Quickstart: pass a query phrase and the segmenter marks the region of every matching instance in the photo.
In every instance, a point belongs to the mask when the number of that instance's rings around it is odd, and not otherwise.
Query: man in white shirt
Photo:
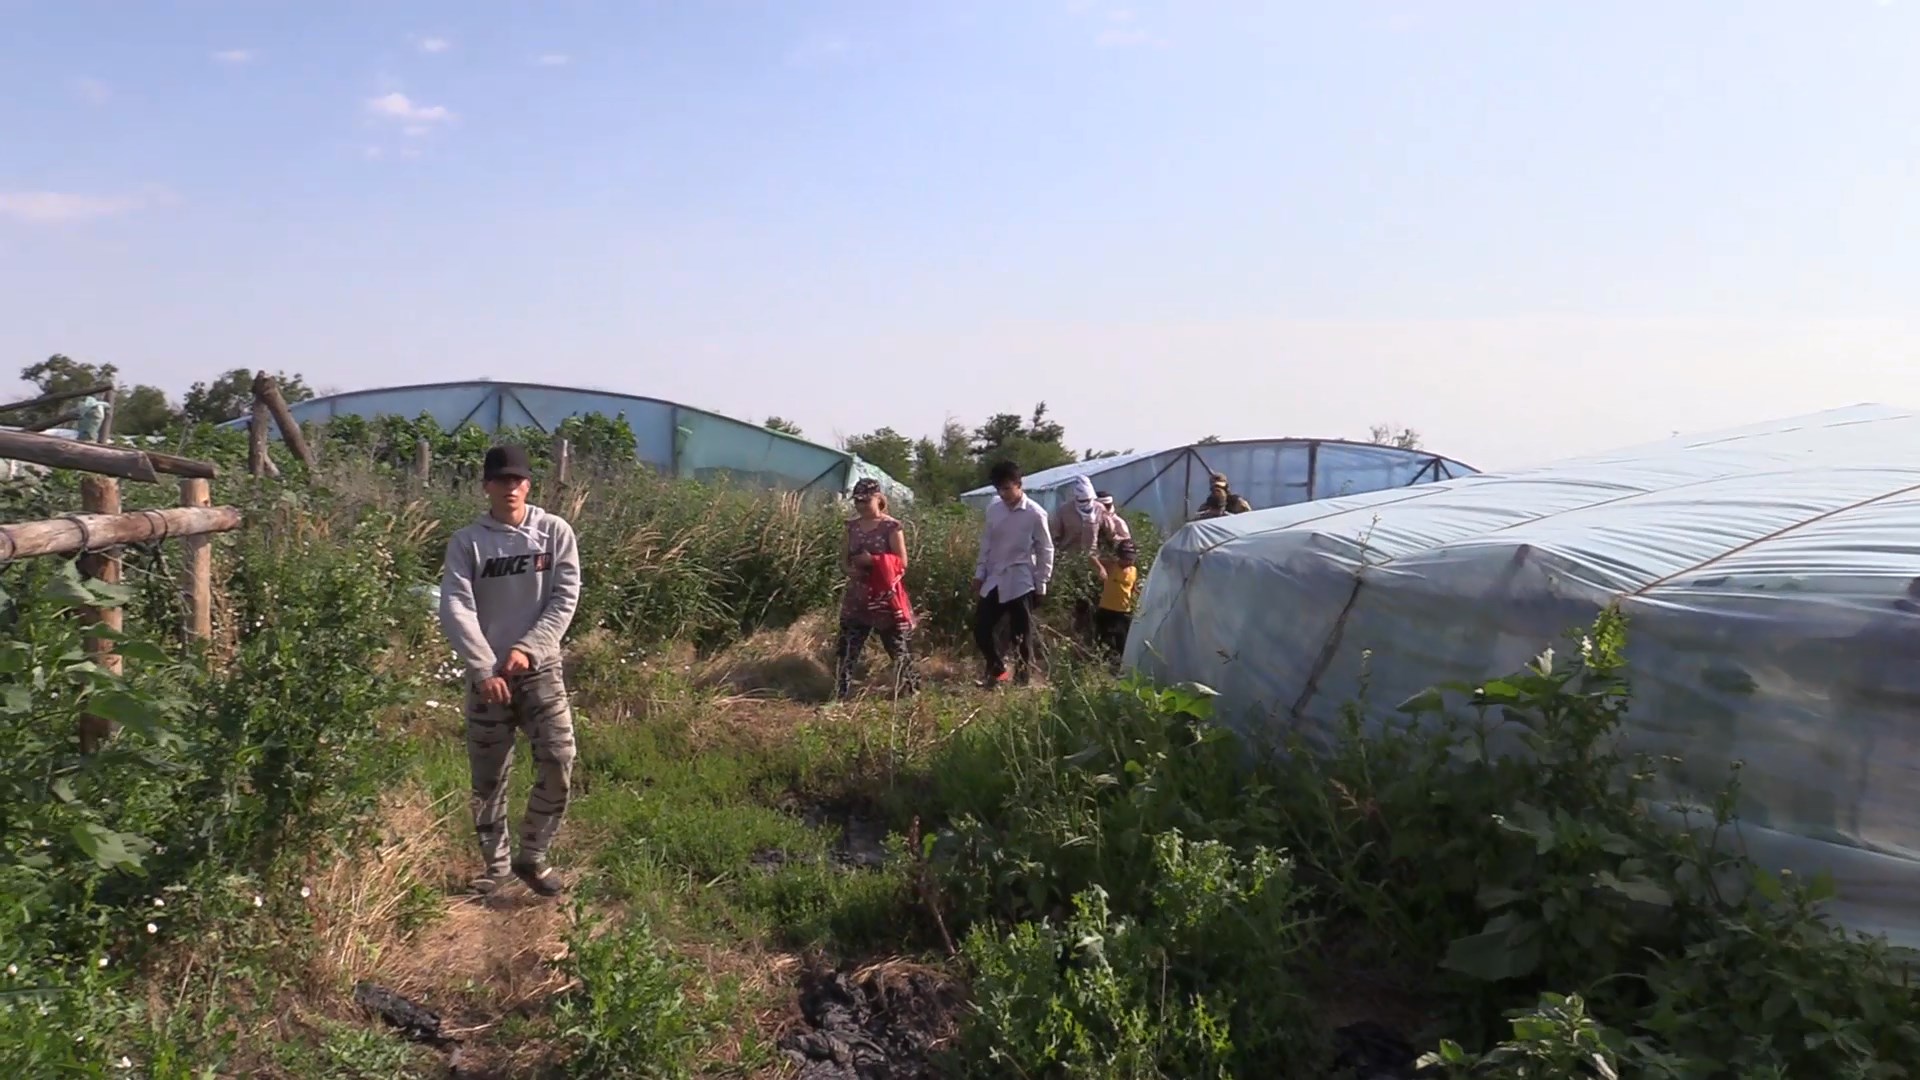
[[[1054,548],[1047,512],[1024,495],[1022,474],[1015,463],[1003,461],[993,466],[989,478],[999,497],[987,507],[973,585],[978,600],[974,636],[986,662],[985,687],[996,688],[1008,681],[1009,675],[995,636],[1002,618],[1008,619],[1017,651],[1017,681],[1023,684],[1030,679],[1033,650],[1031,611],[1044,595],[1053,570]]]

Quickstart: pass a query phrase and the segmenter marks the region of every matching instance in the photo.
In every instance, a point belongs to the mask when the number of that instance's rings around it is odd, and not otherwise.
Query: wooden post
[[[571,460],[571,451],[570,440],[556,435],[553,444],[552,458],[553,462],[553,479],[556,489],[565,488],[570,482]]]
[[[432,452],[430,440],[422,436],[416,441],[414,467],[414,475],[419,484],[424,487],[430,481],[432,464]]]
[[[296,422],[274,379],[263,370],[256,374],[254,385],[255,400],[264,401],[281,433],[282,440],[296,459],[310,469],[314,467],[315,461],[300,425]]]
[[[55,404],[79,398],[110,393],[113,388],[112,384],[100,384],[100,385],[45,395],[31,399],[0,405],[0,413],[4,413]]]
[[[252,406],[249,427],[249,473],[256,478],[266,475],[269,458],[267,446],[268,437],[267,430],[269,410],[264,400],[256,396]]]
[[[121,507],[118,481],[111,477],[88,474],[81,478],[82,505],[86,514],[119,515]],[[103,544],[103,549],[82,554],[79,567],[84,575],[108,584],[118,584],[121,579],[121,564],[118,552]],[[89,714],[80,717],[79,736],[82,753],[93,753],[112,735],[113,724],[105,718]],[[88,637],[85,648],[96,664],[116,675],[122,672],[122,658],[113,651],[113,640],[105,637]],[[118,607],[86,610],[89,621],[117,632],[124,627],[124,611]]]
[[[205,642],[210,641],[212,634],[211,559],[211,539],[208,534],[185,537],[182,542],[185,557],[183,595],[187,610],[186,633],[190,639]],[[180,506],[188,508],[207,508],[211,506],[209,482],[203,479],[187,478],[180,482]]]
[[[117,412],[117,394],[115,388],[109,388],[106,393],[105,398],[107,409],[102,421],[96,440],[100,444],[109,443]]]

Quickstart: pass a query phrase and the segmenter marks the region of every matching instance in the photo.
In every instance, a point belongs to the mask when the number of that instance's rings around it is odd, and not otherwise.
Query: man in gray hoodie
[[[491,448],[484,457],[484,484],[490,510],[452,536],[446,551],[439,614],[443,630],[466,666],[466,733],[472,783],[472,812],[486,870],[473,884],[477,892],[491,893],[512,873],[543,897],[557,895],[566,885],[547,864],[547,853],[568,805],[575,748],[570,703],[562,672],[560,647],[579,600],[580,565],[574,532],[566,521],[527,502],[532,472],[525,449],[511,445]],[[511,858],[506,830],[508,784],[517,727],[529,737],[537,775],[520,832],[518,855]]]

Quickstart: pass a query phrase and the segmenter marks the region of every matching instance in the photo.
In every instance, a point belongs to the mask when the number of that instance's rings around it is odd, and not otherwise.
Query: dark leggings
[[[1001,602],[997,587],[978,600],[974,627],[976,643],[986,661],[989,674],[997,678],[1007,670],[999,648],[996,632],[1002,616],[1009,620],[1012,638],[1017,652],[1017,667],[1023,673],[1030,670],[1033,657],[1033,636],[1031,632],[1032,593],[1028,592],[1010,601]]]
[[[912,684],[911,657],[908,632],[895,628],[882,628],[843,618],[840,625],[836,666],[836,695],[843,698],[849,696],[852,669],[870,637],[877,636],[895,667],[896,691],[910,688]]]

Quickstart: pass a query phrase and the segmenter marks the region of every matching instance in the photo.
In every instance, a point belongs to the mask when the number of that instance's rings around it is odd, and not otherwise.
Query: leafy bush
[[[420,618],[401,607],[390,561],[373,537],[351,532],[340,545],[264,528],[240,540],[222,588],[239,629],[231,654],[216,668],[155,643],[144,620],[132,619],[114,644],[128,670],[119,676],[93,662],[81,640],[105,630],[75,616],[83,609],[124,606],[139,590],[81,579],[72,562],[49,558],[8,566],[0,576],[0,671],[5,673],[0,712],[8,736],[0,741],[0,967],[0,1030],[7,1045],[57,1047],[62,1068],[96,1067],[134,1048],[141,1008],[114,991],[154,945],[194,932],[226,904],[237,882],[264,881],[293,872],[292,860],[358,827],[393,756],[379,752],[378,718],[404,685],[381,673],[380,656]],[[85,712],[118,722],[121,732],[94,754],[78,752],[74,721]],[[141,581],[146,589],[170,591],[170,580]]]
[[[1223,1003],[1215,988],[1232,986],[1236,1001],[1291,1001],[1303,986],[1338,994],[1347,964],[1396,971],[1429,1000],[1447,1064],[1479,1076],[1550,1076],[1576,1058],[1596,1072],[1696,1080],[1733,1076],[1898,1076],[1920,1058],[1920,999],[1885,944],[1838,931],[1819,910],[1830,884],[1760,871],[1729,846],[1734,790],[1670,823],[1649,810],[1649,797],[1670,762],[1622,754],[1617,747],[1630,696],[1621,660],[1625,624],[1609,612],[1581,639],[1570,664],[1548,651],[1524,671],[1475,685],[1438,687],[1382,719],[1354,709],[1330,746],[1294,739],[1277,754],[1228,739],[1210,723],[1204,692],[1129,684],[1103,693],[1065,687],[1043,715],[1013,713],[944,744],[913,799],[920,813],[947,821],[934,850],[956,916],[973,927],[968,953],[979,981],[980,1047],[1009,1060],[1065,1070],[1118,1069],[1192,1048],[1139,1042],[1137,980],[1168,988],[1156,1008],[1203,1001],[1232,1049],[1204,1066],[1240,1076],[1287,1074],[1280,1047],[1325,1045],[1326,1034],[1299,1009],[1249,1019]],[[1295,902],[1244,925],[1287,925],[1293,946],[1244,969],[1235,965],[1264,946],[1246,933],[1176,946],[1163,919],[1171,851],[1215,851],[1203,880],[1224,880],[1268,851],[1289,853]],[[1043,964],[1051,949],[1071,971],[1072,942],[1120,926],[1142,945],[1099,991]],[[1170,1039],[1189,1019],[1152,1013]],[[1055,1031],[1039,1044],[1021,1031]],[[1186,962],[1156,969],[1161,954]]]
[[[566,1061],[567,1075],[588,1080],[668,1080],[691,1076],[693,1057],[704,1043],[705,1023],[688,1001],[683,988],[689,973],[658,944],[645,917],[636,913],[625,925],[600,932],[603,921],[576,913],[564,969],[579,985],[557,1000],[556,1011],[561,1036],[571,1049]]]

